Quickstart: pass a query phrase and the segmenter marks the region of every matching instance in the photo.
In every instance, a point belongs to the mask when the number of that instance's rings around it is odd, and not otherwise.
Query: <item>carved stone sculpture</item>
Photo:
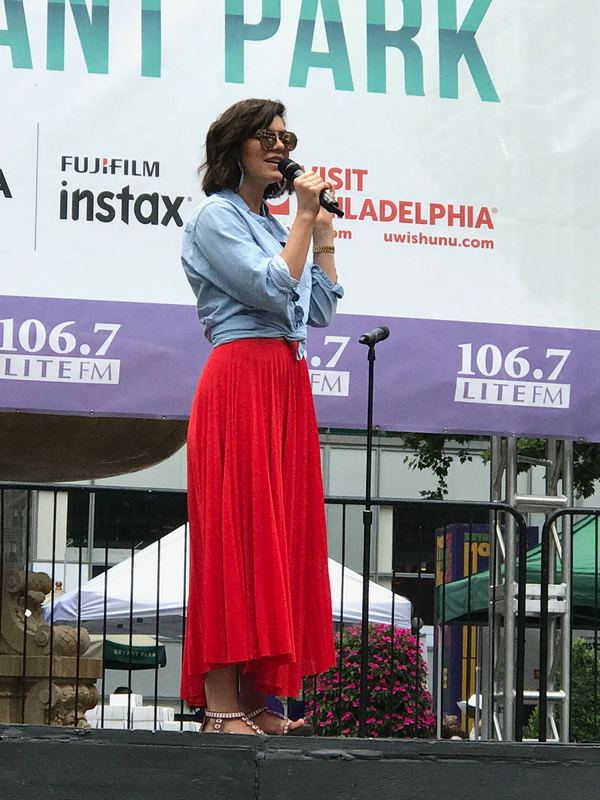
[[[55,625],[52,630],[45,620],[41,606],[52,587],[51,579],[45,573],[5,570],[2,579],[0,598],[0,722],[10,722],[88,727],[84,712],[96,706],[99,697],[94,683],[102,674],[102,660],[84,657],[91,641],[88,632],[83,628]]]

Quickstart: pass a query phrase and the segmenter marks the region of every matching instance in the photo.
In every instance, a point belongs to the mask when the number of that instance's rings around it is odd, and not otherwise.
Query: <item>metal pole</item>
[[[562,522],[562,564],[561,581],[566,586],[565,597],[565,612],[561,622],[561,682],[565,697],[561,713],[560,738],[561,742],[569,742],[570,738],[571,653],[572,645],[571,608],[573,567],[572,558],[572,515],[564,515]],[[571,507],[573,503],[573,442],[565,440],[563,446],[563,457],[562,490],[567,499],[567,506]]]
[[[496,587],[498,583],[497,576],[499,572],[498,566],[500,559],[498,551],[497,532],[498,513],[490,510],[489,517],[490,559],[489,564],[489,606],[488,623],[489,627],[488,648],[488,672],[486,684],[486,697],[483,715],[485,738],[491,741],[494,737],[493,724],[495,705],[496,649],[498,644],[497,630]],[[502,500],[502,437],[492,436],[490,442],[491,453],[490,464],[490,501],[495,502]]]
[[[366,731],[368,652],[369,591],[371,543],[371,534],[373,515],[371,509],[372,436],[373,424],[374,363],[376,358],[375,351],[375,345],[389,336],[389,329],[383,325],[361,336],[359,342],[368,346],[369,373],[368,378],[367,437],[365,510],[363,514],[364,534],[363,559],[363,594],[361,644],[361,666],[360,689],[359,718],[359,736],[366,737]]]
[[[88,515],[87,542],[87,571],[86,582],[91,576],[90,572],[93,561],[94,534],[96,510],[96,496],[95,492],[90,492],[89,496]]]
[[[557,620],[556,616],[548,612],[549,585],[557,583],[557,560],[558,554],[551,526],[548,531],[547,553],[548,563],[548,568],[545,581],[544,607],[546,611],[546,681],[547,690],[552,691],[556,689],[556,672]],[[546,472],[546,495],[558,496],[558,484],[562,474],[564,452],[560,448],[558,440],[548,440],[548,460],[551,465],[550,470]],[[546,726],[550,725],[550,733],[554,731],[551,723],[555,721],[555,705],[546,699]],[[547,517],[553,513],[552,508],[548,513]],[[540,622],[540,632],[542,627]]]
[[[483,648],[482,644],[483,634],[483,627],[477,627],[476,636],[476,661],[475,684],[476,705],[475,708],[475,739],[480,741],[483,737],[483,731],[480,732],[479,727],[482,716],[482,668]],[[480,726],[483,728],[483,724]]]
[[[374,376],[375,345],[370,344],[368,354],[369,367],[368,386],[367,434],[365,509],[363,513],[364,536],[363,555],[363,583],[362,606],[361,654],[360,698],[359,715],[359,737],[366,737],[368,654],[369,588],[372,520],[371,499],[372,445]]]
[[[443,705],[442,701],[443,683],[443,636],[444,626],[441,624],[437,624],[437,661],[436,684],[436,722],[437,720],[436,734],[437,738],[441,740],[442,728],[442,713]]]
[[[540,628],[539,673],[539,717],[538,738],[539,742],[545,742],[547,738],[548,707],[547,702],[548,678],[548,636],[549,632],[548,615],[549,561],[550,556],[549,547],[550,530],[549,517],[545,522],[542,530],[540,588]]]
[[[514,609],[516,564],[515,527],[515,521],[511,514],[506,514],[506,531],[505,588],[504,621],[505,633],[504,705],[503,732],[504,741],[514,741],[515,721],[515,617]],[[506,498],[506,504],[514,507],[517,484],[517,440],[515,434],[507,439]]]
[[[522,741],[525,718],[524,709],[524,689],[526,626],[526,592],[527,570],[527,529],[522,517],[519,518],[519,539],[518,596],[517,605],[516,636],[515,719],[515,741]]]

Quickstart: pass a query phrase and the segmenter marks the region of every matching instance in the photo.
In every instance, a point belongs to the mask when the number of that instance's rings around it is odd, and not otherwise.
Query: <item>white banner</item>
[[[0,0],[0,292],[5,296],[193,305],[193,297],[179,263],[182,224],[202,197],[197,172],[209,123],[232,102],[250,96],[280,98],[288,107],[287,125],[300,139],[293,158],[328,177],[337,190],[346,216],[337,222],[337,263],[346,294],[339,311],[351,315],[599,330],[597,261],[599,205],[597,190],[600,104],[593,80],[600,50],[600,5],[594,0],[580,0],[576,7],[497,0],[175,0]],[[35,331],[26,318],[9,317],[0,334],[0,352],[31,353]],[[524,390],[525,404],[536,409],[545,395],[533,384]],[[448,402],[481,402],[461,384]],[[292,223],[294,200],[278,202],[282,222]],[[317,394],[328,394],[330,377],[312,374]],[[22,348],[17,333],[26,322],[31,336]],[[464,351],[453,350],[458,375]],[[561,409],[569,407],[569,394],[564,392]],[[116,316],[100,322],[116,326]]]

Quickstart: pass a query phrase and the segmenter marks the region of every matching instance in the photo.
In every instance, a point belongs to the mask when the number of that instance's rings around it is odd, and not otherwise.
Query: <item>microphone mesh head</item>
[[[293,181],[297,170],[301,170],[300,165],[293,161],[292,159],[287,158],[281,160],[278,165],[278,168],[284,178],[288,180]]]

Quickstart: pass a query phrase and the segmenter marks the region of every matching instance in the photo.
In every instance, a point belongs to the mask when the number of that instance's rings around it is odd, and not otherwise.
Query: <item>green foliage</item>
[[[580,442],[574,442],[574,485],[576,492],[579,497],[587,498],[593,495],[595,490],[594,482],[600,478],[600,444],[591,442]]]
[[[367,677],[368,702],[367,709],[367,735],[374,737],[435,738],[435,719],[431,709],[432,699],[426,687],[426,666],[415,638],[408,630],[395,629],[392,642],[391,625],[371,624],[369,628],[369,671]],[[318,676],[316,690],[312,689],[306,694],[307,708],[318,735],[358,736],[361,663],[361,625],[354,625],[343,629],[340,644],[340,634],[336,635],[337,662],[335,667]]]
[[[405,445],[415,453],[405,456],[404,462],[408,464],[409,468],[420,470],[431,469],[438,480],[438,487],[434,490],[420,492],[421,496],[428,499],[443,499],[448,494],[447,477],[454,458],[445,450],[449,438],[443,434],[425,434],[403,433],[402,437]],[[461,464],[472,460],[472,454],[466,449],[458,450],[458,457]],[[462,446],[475,438],[467,436],[462,437],[456,436],[451,439]]]
[[[543,459],[547,458],[547,442],[545,439],[533,438],[519,438],[517,441],[517,448],[519,454],[530,458]],[[519,462],[517,468],[519,473],[528,471],[530,467],[528,463]]]
[[[571,741],[580,741],[592,739],[597,739],[600,735],[600,674],[598,661],[595,657],[593,648],[589,648],[584,639],[578,639],[573,643],[571,665]]]
[[[600,663],[595,659],[593,645],[590,649],[583,638],[573,642],[571,664],[571,724],[570,739],[574,742],[596,740],[600,739]],[[531,716],[525,734],[526,738],[537,738],[539,730],[539,708],[537,705]]]
[[[475,439],[480,440],[484,437],[462,436],[447,436],[443,434],[426,434],[402,433],[402,437],[406,446],[415,452],[406,456],[404,460],[411,469],[425,470],[429,468],[438,479],[437,489],[430,491],[421,491],[420,495],[428,499],[443,499],[448,495],[447,476],[454,457],[445,449],[450,442],[463,445]],[[594,494],[596,480],[600,479],[600,443],[576,441],[574,445],[574,458],[573,473],[574,489],[577,497],[588,498]],[[547,443],[546,439],[530,438],[518,438],[518,452],[530,458],[543,459],[547,457]],[[460,462],[472,461],[472,455],[466,447],[458,450],[457,456]],[[521,462],[518,466],[518,472],[524,472],[531,468],[529,464]],[[484,463],[488,463],[490,455],[489,449],[481,452]]]
[[[535,706],[533,711],[529,718],[528,725],[524,733],[524,738],[529,739],[537,739],[539,732],[539,706]]]

